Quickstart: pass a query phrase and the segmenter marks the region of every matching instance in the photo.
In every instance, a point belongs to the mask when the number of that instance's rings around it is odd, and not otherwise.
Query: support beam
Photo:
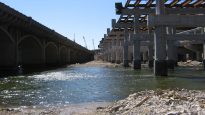
[[[124,38],[125,36],[124,40],[123,53],[123,66],[125,67],[129,67],[128,54],[128,35],[129,37],[128,32],[127,28],[126,27],[124,32],[125,32],[124,36],[125,34]]]
[[[168,71],[166,57],[166,46],[165,31],[165,27],[160,25],[159,25],[155,27],[157,28],[156,29],[154,33],[154,43],[155,51],[154,70],[154,74],[157,76],[166,76],[168,75]],[[156,15],[159,16],[164,15],[165,11],[164,13],[164,0],[156,0]]]
[[[166,15],[167,14],[204,14],[205,10],[205,8],[165,8]],[[122,11],[121,15],[126,15],[141,14],[153,14],[155,13],[155,9],[145,8],[147,9],[141,9],[136,8],[132,9],[122,9]]]
[[[175,50],[174,52],[174,46],[175,48],[174,43],[175,41],[171,39],[169,40],[167,40],[167,64],[169,69],[174,69],[175,65],[175,59],[173,58],[175,58],[174,54]],[[169,35],[173,35],[173,29],[175,28],[171,27],[167,27],[167,34]]]
[[[115,63],[116,59],[116,53],[114,52],[116,52],[115,48],[116,44],[116,40],[114,39],[112,39],[112,43],[111,54],[111,62],[114,63]]]
[[[197,35],[191,34],[177,34],[173,35],[168,35],[166,36],[167,40],[175,40],[180,41],[191,40],[200,41],[204,41],[205,39],[205,34],[195,34]]]
[[[205,15],[149,15],[148,18],[148,25],[149,27],[158,26],[167,26],[184,27],[200,27],[205,26]]]
[[[133,40],[133,69],[141,69],[141,64],[140,49],[140,38],[138,37],[131,37]],[[138,29],[139,25],[139,15],[134,15],[134,33],[135,35],[139,34],[139,27]]]
[[[150,44],[148,47],[148,60],[149,60],[148,64],[149,68],[153,68],[154,58],[153,60],[154,53],[153,44]]]
[[[117,23],[115,19],[112,19],[112,28],[133,28],[134,23],[133,25],[133,23],[118,23],[120,22]],[[139,23],[138,25],[138,29],[140,27],[143,27],[147,25],[146,23]]]
[[[121,63],[120,56],[120,40],[118,38],[116,42],[116,48],[117,46],[115,54],[116,55],[116,59],[115,63],[120,64]],[[117,35],[116,37],[118,37]]]
[[[204,40],[203,47],[203,65],[205,71],[205,42]]]
[[[133,42],[133,68],[136,69],[141,69],[141,63],[140,50],[140,41],[136,39],[138,39],[139,38],[135,38]]]

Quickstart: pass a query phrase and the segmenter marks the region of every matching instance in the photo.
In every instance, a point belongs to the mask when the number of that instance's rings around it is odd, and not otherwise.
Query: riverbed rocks
[[[205,91],[191,90],[181,89],[169,90],[171,89],[165,90],[159,90],[161,89],[153,91],[153,90],[139,92],[129,95],[126,99],[118,101],[109,106],[104,108],[98,109],[98,111],[104,112],[108,115],[144,115],[142,114],[151,115],[205,115]]]

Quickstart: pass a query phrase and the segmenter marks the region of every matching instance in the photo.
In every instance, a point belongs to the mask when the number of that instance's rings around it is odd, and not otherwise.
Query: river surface
[[[135,71],[131,69],[118,68],[96,67],[69,67],[37,73],[24,75],[7,77],[3,76],[5,78],[0,78],[0,107],[33,106],[52,106],[74,104],[92,102],[111,102],[117,100],[122,99],[126,97],[131,93],[138,91],[149,89],[155,89],[160,88],[164,89],[169,88],[175,88],[198,89],[202,90],[205,89],[205,72],[199,69],[195,70],[195,68],[179,68],[174,71],[169,71],[171,77],[162,78],[153,76],[152,70],[146,69],[139,71]]]

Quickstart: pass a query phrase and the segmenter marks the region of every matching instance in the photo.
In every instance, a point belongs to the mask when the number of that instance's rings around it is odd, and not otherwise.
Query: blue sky
[[[83,40],[84,35],[89,49],[93,49],[92,39],[94,39],[95,43],[95,48],[96,48],[104,34],[106,33],[106,28],[111,27],[111,19],[114,18],[118,18],[118,17],[115,13],[115,2],[124,2],[127,0],[0,0],[2,2],[28,16],[30,16],[35,20],[46,26],[67,37],[73,41],[74,35],[75,32],[75,41],[80,44],[80,45],[85,46],[85,44]]]

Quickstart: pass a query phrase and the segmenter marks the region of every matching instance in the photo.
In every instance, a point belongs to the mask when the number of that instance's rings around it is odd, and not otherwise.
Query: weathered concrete
[[[181,26],[188,27],[196,27],[205,26],[205,16],[203,15],[193,15],[195,16],[189,15],[183,15],[185,16],[177,15],[149,15],[149,19],[148,26],[152,27],[155,26],[160,26],[164,25],[168,26],[183,27]]]
[[[205,69],[205,41],[203,44],[203,61],[204,71]]]
[[[154,54],[153,45],[152,44],[148,46],[148,50],[149,48],[148,53],[149,57],[148,58],[149,62],[148,63],[149,68],[153,68],[154,64],[153,65],[154,61],[154,57],[153,59]]]
[[[157,76],[166,76],[168,75],[168,71],[166,57],[166,44],[165,31],[165,27],[163,26],[156,26],[155,32],[154,35],[154,42],[155,52],[154,69],[154,74]],[[165,11],[164,10],[164,0],[157,0],[156,3],[156,15],[163,15]]]
[[[139,39],[141,38],[134,36],[137,35],[139,32],[139,27],[138,29],[139,25],[139,15],[134,15],[134,34],[132,38],[133,38],[133,68],[136,69],[141,69],[141,64],[140,49],[140,40]]]
[[[124,31],[125,33],[125,34],[124,38],[125,36],[124,40],[123,53],[123,63],[124,67],[129,67],[128,54],[128,40],[129,34],[128,36],[128,31],[126,28]]]
[[[141,69],[141,63],[140,50],[140,42],[139,39],[138,41],[136,37],[133,44],[133,68],[136,69]]]

